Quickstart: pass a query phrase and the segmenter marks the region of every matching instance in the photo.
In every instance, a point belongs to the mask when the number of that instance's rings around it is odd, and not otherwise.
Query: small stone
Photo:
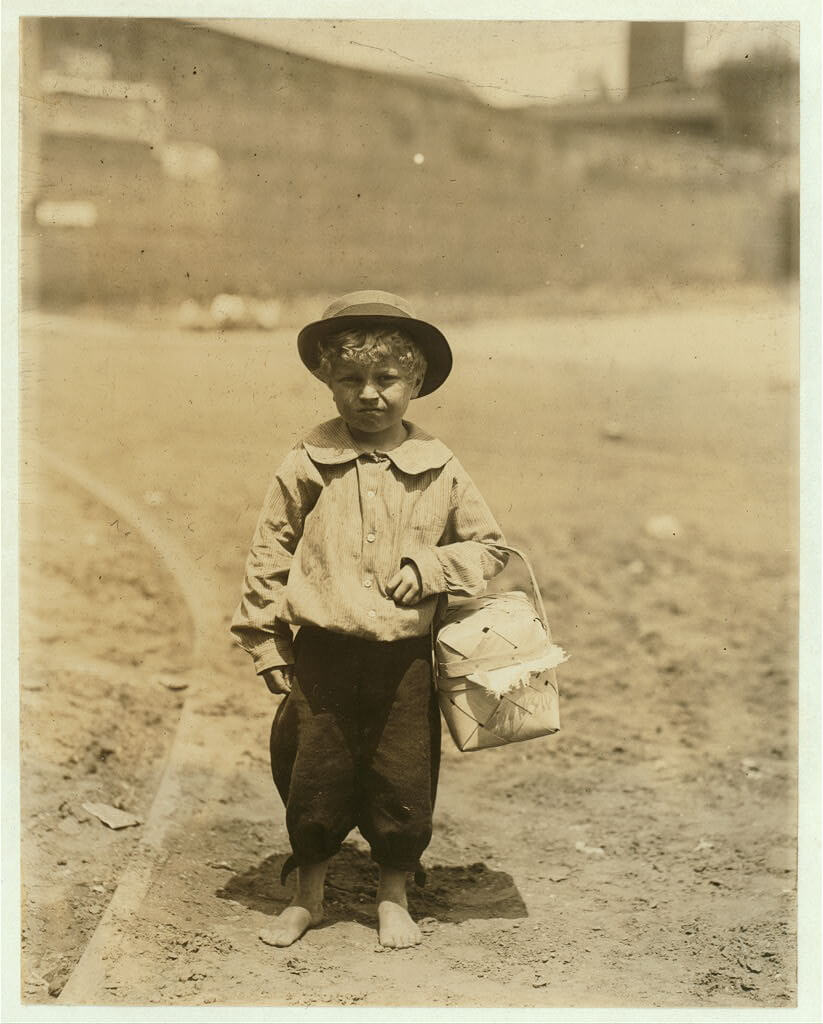
[[[160,675],[156,677],[156,682],[172,692],[178,692],[188,689],[189,683],[182,678],[169,675]]]
[[[609,420],[604,423],[601,429],[602,436],[606,439],[615,441],[624,439],[624,428],[620,422],[613,420]]]

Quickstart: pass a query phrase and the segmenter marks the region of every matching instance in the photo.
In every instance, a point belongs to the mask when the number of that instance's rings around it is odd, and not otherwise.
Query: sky
[[[619,99],[625,92],[628,21],[450,21],[400,20],[198,19],[198,23],[212,26],[299,53],[336,63],[383,71],[415,74],[463,81],[488,103],[500,106],[589,99],[604,95]],[[796,22],[691,22],[686,33],[686,69],[698,76],[725,58],[777,47],[797,56],[799,43]]]

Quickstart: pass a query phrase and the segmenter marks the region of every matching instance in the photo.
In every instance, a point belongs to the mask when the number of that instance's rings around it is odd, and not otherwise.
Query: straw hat
[[[313,374],[319,363],[318,343],[339,331],[367,326],[396,327],[406,332],[419,346],[427,361],[427,369],[418,398],[431,393],[445,381],[452,367],[452,354],[446,338],[435,326],[414,317],[411,307],[403,298],[388,292],[369,290],[349,293],[337,299],[328,306],[320,320],[308,324],[298,334],[298,351],[303,362]]]

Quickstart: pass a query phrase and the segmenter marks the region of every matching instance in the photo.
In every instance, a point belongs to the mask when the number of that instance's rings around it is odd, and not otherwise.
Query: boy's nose
[[[377,388],[370,382],[366,382],[361,390],[360,397],[363,399],[376,399],[379,395]]]

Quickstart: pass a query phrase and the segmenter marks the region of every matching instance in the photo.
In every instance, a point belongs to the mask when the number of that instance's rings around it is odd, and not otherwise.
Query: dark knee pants
[[[286,823],[293,851],[291,865],[310,865],[332,857],[351,830],[358,827],[378,865],[409,871],[419,870],[419,858],[430,841],[440,757],[440,718],[431,673],[430,639],[426,636],[385,643],[332,633],[312,627],[301,627],[295,642],[295,680],[292,691],[279,706],[271,732],[271,758],[274,781],[286,807]]]

